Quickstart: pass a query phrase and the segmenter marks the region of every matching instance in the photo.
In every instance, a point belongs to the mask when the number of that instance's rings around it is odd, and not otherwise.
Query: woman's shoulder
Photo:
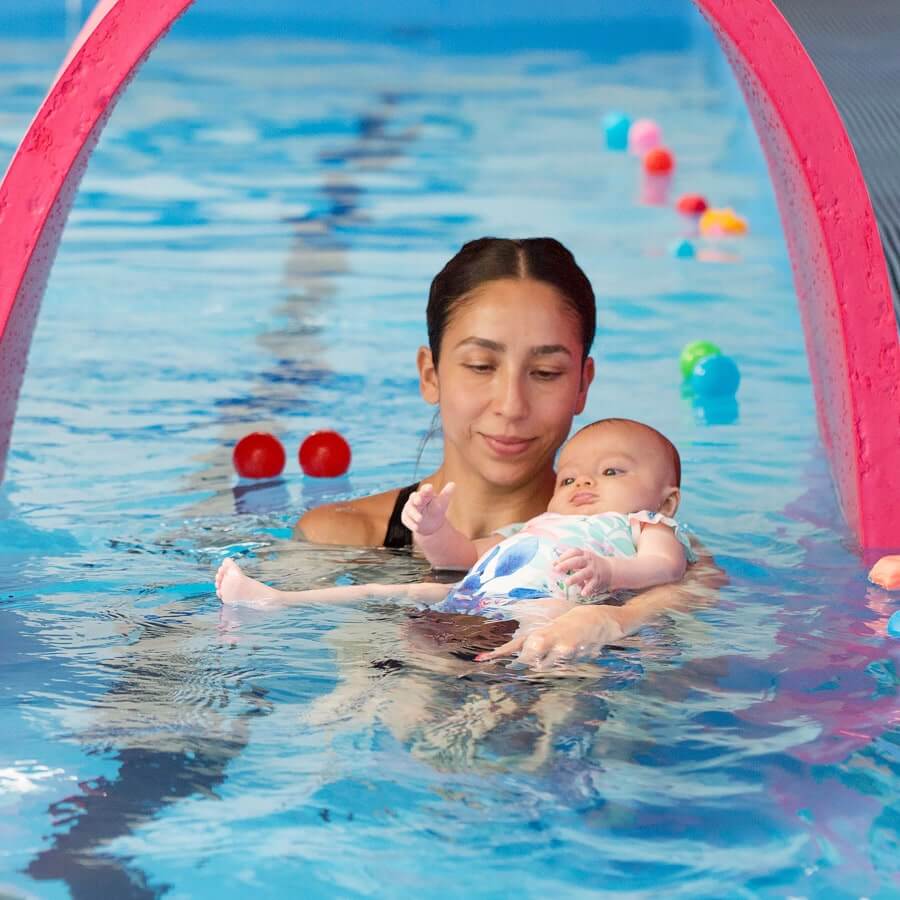
[[[298,521],[294,530],[294,537],[302,538],[314,543],[365,546],[380,546],[383,541],[389,520],[399,493],[403,489],[399,488],[352,500],[327,504],[308,510]]]

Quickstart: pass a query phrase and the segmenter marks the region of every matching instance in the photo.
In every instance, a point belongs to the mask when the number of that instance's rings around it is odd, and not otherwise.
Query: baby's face
[[[665,448],[650,432],[630,423],[610,423],[589,428],[575,436],[564,446],[559,461],[555,491],[548,507],[549,512],[565,514],[590,515],[612,512],[628,513],[647,509],[672,515],[677,505],[678,492],[673,483],[672,462]]]

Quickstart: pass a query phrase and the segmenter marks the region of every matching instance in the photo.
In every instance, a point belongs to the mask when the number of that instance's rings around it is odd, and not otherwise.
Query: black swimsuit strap
[[[413,544],[412,533],[401,521],[402,511],[410,495],[418,489],[420,483],[415,483],[400,490],[398,494],[388,522],[386,533],[382,545],[387,548],[411,548]]]

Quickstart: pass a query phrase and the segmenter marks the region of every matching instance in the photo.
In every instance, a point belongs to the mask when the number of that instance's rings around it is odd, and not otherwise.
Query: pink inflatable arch
[[[770,0],[694,0],[715,31],[741,83],[768,161],[787,238],[804,326],[820,426],[843,511],[862,548],[900,548],[900,351],[886,268],[873,212],[855,154],[830,96],[795,34]],[[114,104],[149,51],[192,0],[102,0],[71,48],[62,68],[12,160],[0,189],[0,474],[3,470],[31,337],[48,276],[80,177]]]
[[[46,284],[77,188],[93,150],[119,96],[158,40],[193,0],[100,0],[70,49],[57,76],[12,159],[0,187],[0,481],[4,473],[15,413],[33,332]]]
[[[868,192],[852,146],[833,101],[796,35],[770,0],[694,0],[711,25],[740,82],[768,162],[788,244],[805,336],[820,428],[845,519],[863,549],[900,548],[900,346],[885,260]]]

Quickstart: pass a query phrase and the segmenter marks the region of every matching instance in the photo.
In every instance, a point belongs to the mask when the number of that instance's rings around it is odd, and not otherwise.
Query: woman
[[[574,416],[583,410],[595,367],[589,354],[596,327],[595,295],[588,279],[565,246],[552,238],[510,239],[484,238],[466,244],[432,281],[427,308],[428,346],[418,349],[419,388],[425,401],[440,408],[444,448],[442,465],[426,479],[439,493],[450,480],[458,486],[446,516],[454,527],[471,538],[485,537],[503,526],[529,519],[545,511],[555,486],[554,457],[569,433]],[[550,664],[562,658],[595,653],[605,645],[637,630],[660,610],[697,602],[697,587],[717,587],[719,579],[707,556],[702,558],[682,587],[657,587],[632,598],[625,606],[587,605],[573,609],[550,624],[499,646],[488,657],[518,655],[522,662],[533,665]],[[314,542],[411,548],[412,536],[399,519],[403,506],[418,484],[339,504],[326,505],[309,511],[299,521],[296,534]]]

